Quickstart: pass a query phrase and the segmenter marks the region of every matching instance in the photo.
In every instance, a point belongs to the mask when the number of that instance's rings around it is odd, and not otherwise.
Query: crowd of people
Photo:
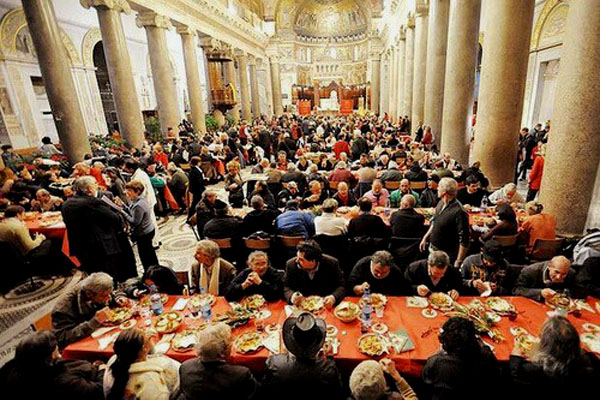
[[[70,253],[77,258],[88,277],[62,295],[52,312],[53,333],[39,332],[20,342],[15,358],[1,370],[6,387],[65,398],[188,399],[221,395],[232,398],[333,398],[375,399],[386,398],[414,399],[418,397],[390,360],[364,361],[345,379],[333,361],[320,353],[325,337],[324,321],[308,313],[287,319],[283,328],[283,340],[289,353],[270,357],[261,376],[255,376],[246,367],[230,364],[231,330],[224,324],[213,324],[198,334],[197,358],[180,363],[153,352],[153,343],[141,329],[122,331],[114,345],[114,355],[107,364],[60,360],[60,349],[86,337],[105,323],[109,305],[125,306],[153,290],[174,295],[204,291],[233,301],[258,293],[268,301],[283,300],[296,306],[311,294],[323,297],[327,308],[332,308],[348,296],[361,296],[366,289],[389,296],[423,296],[442,291],[454,299],[489,292],[494,295],[521,295],[540,302],[560,292],[573,297],[597,296],[600,291],[600,253],[573,260],[561,255],[525,266],[512,261],[536,260],[534,243],[539,239],[554,239],[556,222],[535,199],[543,169],[543,153],[549,130],[523,131],[517,178],[493,189],[477,161],[463,168],[450,154],[440,154],[429,127],[419,123],[412,136],[407,117],[395,124],[385,116],[307,117],[290,114],[240,123],[217,132],[198,134],[187,128],[158,142],[147,140],[142,149],[129,149],[117,136],[91,139],[92,153],[72,166],[47,137],[36,155],[26,159],[5,145],[2,156],[5,167],[0,172],[0,205],[5,211],[0,227],[0,239],[43,264],[52,248],[43,234],[31,237],[24,222],[25,211],[61,212],[67,231]],[[440,330],[441,351],[428,359],[419,382],[434,399],[492,397],[500,382],[507,380],[522,393],[547,393],[550,399],[585,391],[599,371],[596,357],[581,350],[578,334],[568,320],[554,316],[543,325],[538,351],[531,359],[516,353],[511,357],[509,371],[503,370],[492,352],[479,339],[471,321],[451,317]],[[156,251],[161,245],[157,218],[179,214],[199,236],[188,288],[184,286],[170,268],[159,265]],[[496,206],[497,218],[486,218],[473,225],[468,213],[479,208],[486,213],[486,205]],[[274,245],[264,251],[248,249],[244,239],[271,240]],[[526,200],[517,190],[518,179],[531,169]],[[510,252],[496,237],[518,235]],[[26,386],[32,375],[43,376],[45,385]],[[297,238],[297,246],[279,246],[281,237]],[[219,247],[219,240],[229,240],[229,246]],[[142,265],[137,269],[134,247]],[[425,213],[417,208],[434,209]]]

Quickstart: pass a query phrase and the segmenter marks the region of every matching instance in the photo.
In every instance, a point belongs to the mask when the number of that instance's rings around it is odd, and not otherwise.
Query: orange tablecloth
[[[25,221],[25,222],[30,232],[35,233],[39,233],[43,234],[49,239],[55,238],[56,239],[62,239],[62,251],[71,261],[78,268],[81,264],[75,256],[71,256],[70,253],[68,238],[67,234],[66,227],[63,222],[48,226],[42,226],[40,219],[33,219]]]
[[[405,297],[389,297],[384,313],[383,322],[388,325],[390,331],[405,330],[415,345],[414,350],[396,354],[392,351],[390,356],[396,363],[402,373],[418,376],[427,359],[440,349],[437,333],[447,318],[440,313],[434,319],[428,319],[422,316],[420,308],[407,308]],[[506,339],[502,342],[494,343],[486,336],[483,340],[495,346],[494,353],[500,361],[507,361],[513,348],[513,338],[510,332],[510,327],[521,326],[537,337],[542,324],[547,318],[548,307],[529,299],[520,297],[506,297],[518,310],[518,316],[514,322],[503,317],[497,327]],[[332,311],[324,311],[324,317],[328,324],[335,325],[338,329],[337,336],[341,343],[338,354],[334,356],[341,370],[349,371],[357,364],[368,357],[358,351],[357,340],[361,335],[359,321],[348,324],[343,323],[333,316]],[[97,340],[90,337],[65,347],[63,357],[67,359],[107,359],[113,354],[112,345],[103,350],[99,350]],[[264,348],[253,354],[243,355],[233,351],[232,358],[233,363],[245,365],[256,371],[263,370],[266,358],[271,354]],[[583,310],[580,317],[568,316],[568,318],[581,333],[583,323],[590,322],[600,325],[600,315]],[[267,304],[271,314],[266,323],[278,322],[281,326],[286,318],[283,301]],[[195,357],[194,351],[177,352],[171,349],[165,354],[180,361]],[[213,314],[226,311],[229,307],[224,298],[219,298],[213,307]],[[233,330],[235,337],[246,331],[256,329],[252,321],[246,325]],[[176,297],[171,297],[164,308],[170,309],[176,301]],[[459,298],[459,303],[465,304],[471,301],[472,297]],[[186,318],[179,330],[185,329],[185,325],[193,321]],[[594,308],[596,299],[588,298],[588,303]],[[357,302],[359,298],[347,298],[346,300]],[[138,321],[138,327],[143,324]]]

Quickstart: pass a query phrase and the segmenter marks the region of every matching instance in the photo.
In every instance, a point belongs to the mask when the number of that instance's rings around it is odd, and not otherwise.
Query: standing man
[[[441,200],[436,207],[435,215],[432,219],[430,228],[423,238],[419,246],[421,251],[425,251],[428,240],[430,243],[429,247],[431,251],[441,250],[447,253],[456,268],[460,268],[468,249],[470,236],[468,215],[461,204],[455,199],[458,191],[458,185],[455,179],[449,178],[442,178],[438,186],[438,196]]]
[[[205,183],[204,174],[201,168],[200,169],[201,158],[197,156],[191,157],[190,163],[191,169],[189,173],[189,184],[188,188],[191,195],[192,199],[188,212],[188,221],[196,211],[196,205],[200,202],[203,193],[205,189]]]

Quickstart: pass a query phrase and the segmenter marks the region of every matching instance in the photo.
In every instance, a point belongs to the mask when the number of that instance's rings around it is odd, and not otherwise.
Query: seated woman
[[[251,372],[247,367],[239,365],[233,365],[229,363],[232,341],[231,328],[222,322],[209,326],[198,333],[198,338],[196,348],[197,357],[184,362],[179,370],[181,386],[179,391],[173,398],[177,400],[206,399],[235,399],[242,400],[252,398],[258,388],[258,384]]]
[[[306,193],[302,202],[302,209],[309,209],[317,205],[321,205],[327,197],[326,191],[322,189],[321,183],[315,180],[309,182],[309,191]]]
[[[162,355],[151,356],[153,345],[149,337],[145,335],[143,330],[137,328],[121,331],[114,344],[114,350],[115,354],[108,362],[103,384],[104,392],[107,400],[135,399],[140,400],[168,400],[179,388],[179,369],[180,363]]]
[[[510,373],[516,387],[513,393],[520,393],[517,398],[528,399],[536,398],[555,399],[564,398],[581,399],[589,397],[596,389],[598,375],[600,370],[599,358],[591,352],[584,353],[580,346],[579,334],[573,325],[566,319],[557,315],[547,320],[542,327],[539,337],[540,341],[529,360],[516,339],[510,359]]]
[[[515,212],[509,204],[504,203],[497,206],[497,213],[500,221],[498,222],[490,228],[486,229],[484,233],[480,236],[481,241],[486,241],[492,239],[495,235],[502,236],[506,236],[515,235],[517,232],[518,225]]]
[[[135,298],[139,298],[150,293],[152,288],[158,292],[170,295],[182,295],[182,286],[179,282],[176,275],[169,267],[158,265],[153,265],[146,270],[141,278],[133,278],[126,281],[123,290],[128,297]]]
[[[531,201],[525,204],[525,209],[527,216],[523,218],[521,226],[519,230],[519,237],[526,245],[526,251],[527,255],[532,255],[533,245],[536,239],[556,239],[556,220],[555,216],[549,214],[543,213],[543,205],[540,203],[535,201]]]
[[[387,357],[378,362],[374,360],[366,360],[357,365],[351,374],[349,384],[352,395],[352,399],[357,400],[375,399],[386,400],[416,400],[417,396],[410,386],[397,370],[394,362]],[[385,378],[388,377],[392,379],[395,387],[389,388]]]
[[[0,370],[0,386],[6,399],[57,399],[74,400],[78,399],[95,400],[104,399],[102,388],[102,380],[105,366],[100,363],[99,365],[80,360],[62,360],[57,345],[57,341],[53,333],[49,331],[39,331],[27,336],[17,344],[14,358],[6,363]]]
[[[196,262],[192,266],[192,271],[191,291],[198,292],[203,288],[209,293],[218,296],[223,296],[231,283],[235,275],[235,269],[233,265],[220,257],[220,250],[217,244],[210,240],[202,240],[198,243],[195,255]]]

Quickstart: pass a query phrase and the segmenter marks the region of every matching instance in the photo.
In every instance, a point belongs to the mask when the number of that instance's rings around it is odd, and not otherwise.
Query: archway
[[[93,63],[96,70],[95,74],[99,90],[105,117],[109,132],[115,129],[120,131],[114,99],[104,52],[102,42],[101,40],[94,45],[93,52]]]

